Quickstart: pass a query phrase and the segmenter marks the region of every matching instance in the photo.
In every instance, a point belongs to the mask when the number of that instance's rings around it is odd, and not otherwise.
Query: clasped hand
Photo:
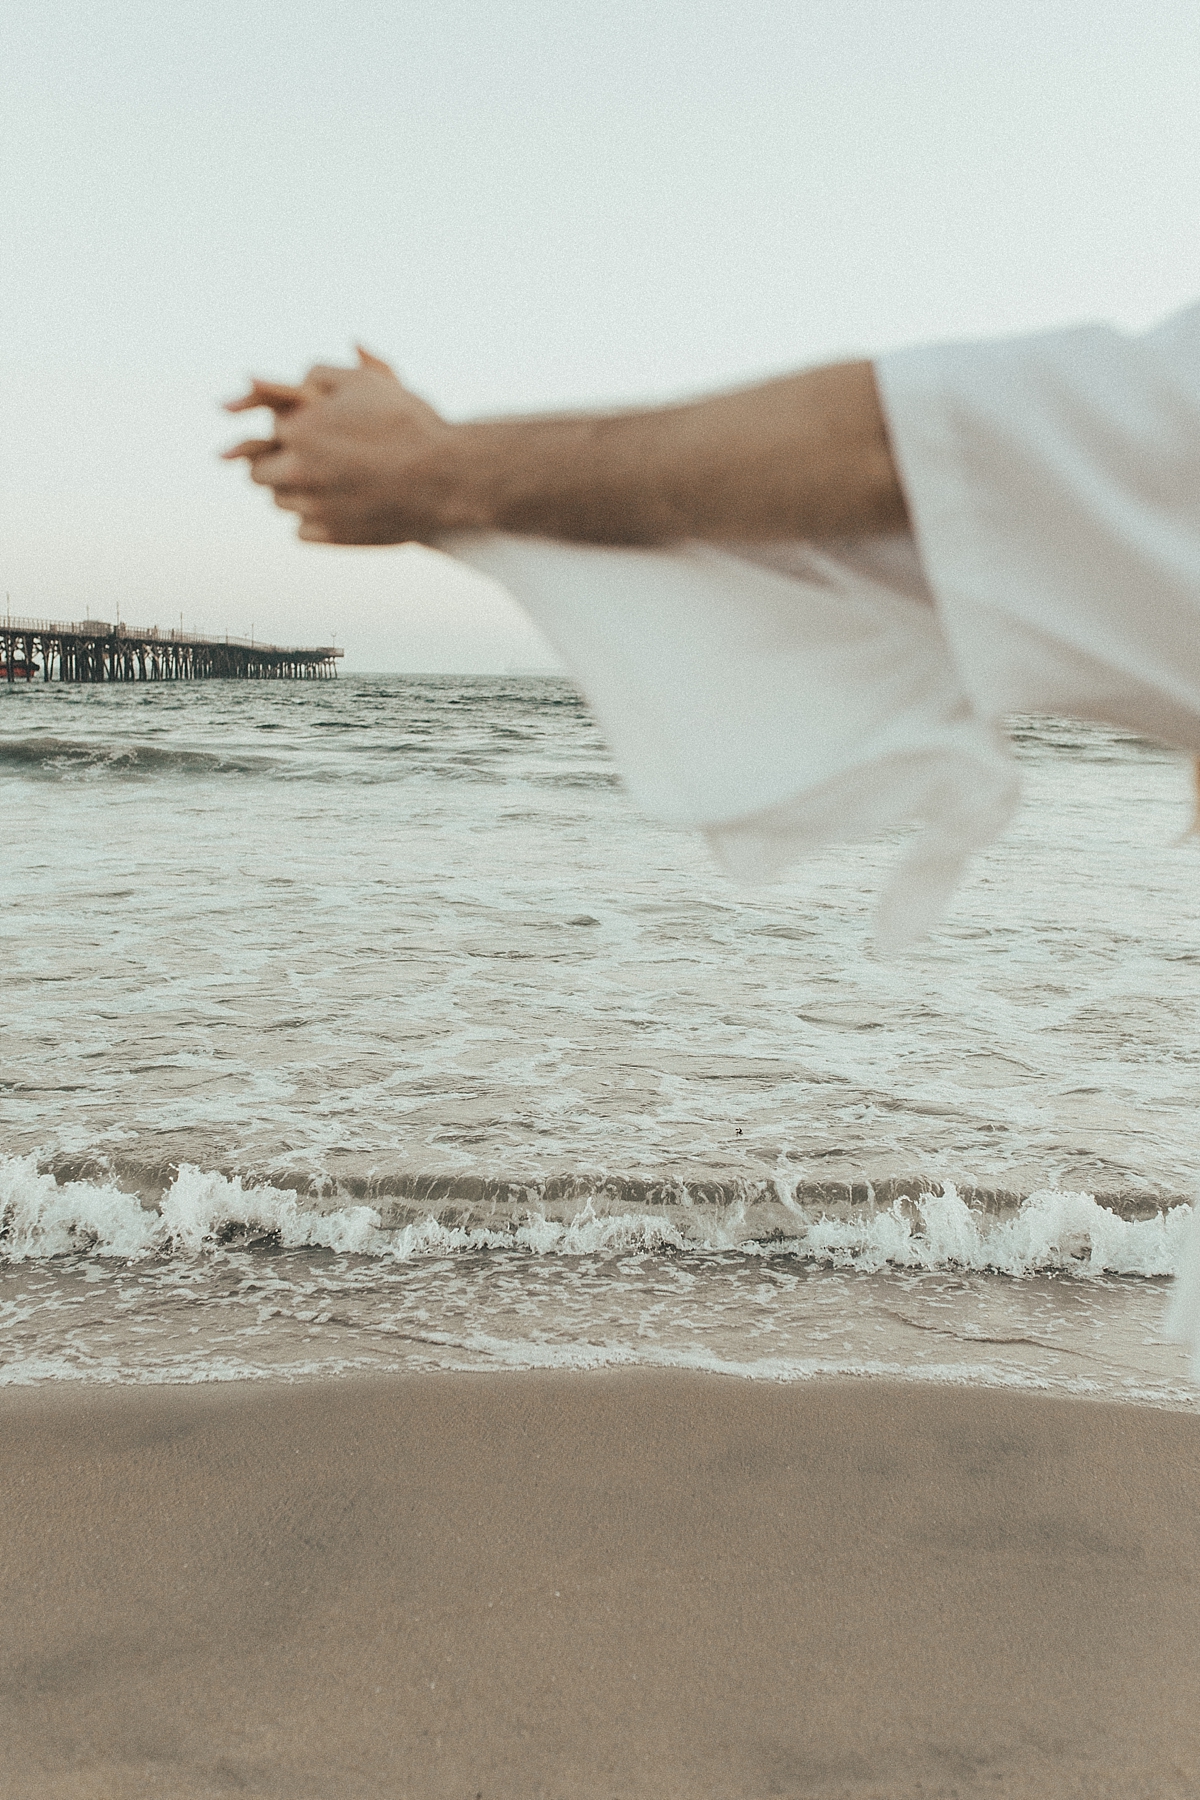
[[[227,404],[230,413],[269,407],[275,417],[272,437],[246,439],[225,453],[226,460],[246,459],[254,482],[272,489],[276,506],[300,515],[299,537],[309,542],[366,545],[426,542],[466,521],[454,504],[453,445],[457,429],[420,398],[405,388],[387,364],[359,347],[357,367],[315,366],[297,387],[255,379],[245,395]]]

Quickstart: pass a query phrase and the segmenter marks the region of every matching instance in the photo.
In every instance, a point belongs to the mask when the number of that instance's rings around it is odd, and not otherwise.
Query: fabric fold
[[[876,363],[877,380],[925,574],[971,703],[984,719],[1017,712],[1055,713],[1107,723],[1200,752],[1200,307],[1192,307],[1141,337],[1093,326],[997,342],[945,345],[894,352]]]
[[[490,534],[456,537],[442,547],[507,588],[534,618],[582,685],[637,803],[668,825],[703,830],[725,868],[744,879],[771,878],[818,844],[865,838],[914,820],[925,828],[905,854],[876,918],[876,942],[895,950],[937,921],[968,855],[1004,825],[1016,797],[1015,771],[1000,734],[972,712],[907,539],[822,554],[804,545],[720,548],[696,543],[663,550],[605,548]]]
[[[938,346],[884,355],[875,371],[916,535],[825,547],[687,544],[667,549],[607,548],[493,534],[454,537],[442,548],[502,583],[554,642],[593,706],[635,800],[666,824],[704,830],[723,865],[744,878],[770,878],[813,847],[920,823],[877,913],[877,942],[894,949],[935,924],[969,855],[1004,826],[1018,785],[1001,727],[1011,712],[1056,712],[1123,727],[1200,753],[1200,306],[1137,338],[1094,326],[1002,342]]]

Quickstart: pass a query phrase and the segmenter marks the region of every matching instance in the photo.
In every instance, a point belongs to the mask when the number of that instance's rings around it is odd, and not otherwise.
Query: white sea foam
[[[11,1263],[93,1249],[104,1255],[134,1260],[152,1252],[161,1221],[155,1212],[143,1209],[137,1200],[114,1185],[80,1180],[58,1184],[51,1173],[39,1171],[35,1156],[0,1158],[0,1255]]]
[[[890,1208],[855,1219],[819,1219],[810,1224],[802,1241],[805,1255],[867,1270],[888,1265],[924,1269],[956,1267],[1020,1276],[1044,1270],[1071,1270],[1079,1273],[1160,1276],[1173,1274],[1180,1264],[1193,1208],[1181,1203],[1147,1220],[1127,1220],[1086,1193],[1047,1188],[1029,1195],[1012,1217],[997,1217],[967,1205],[949,1183],[941,1193],[925,1192],[914,1202],[896,1201]]]
[[[324,1212],[302,1206],[295,1194],[266,1185],[244,1186],[242,1179],[183,1165],[158,1208],[150,1208],[113,1184],[81,1180],[57,1184],[52,1173],[39,1171],[35,1156],[21,1158],[0,1158],[0,1258],[12,1262],[83,1252],[131,1261],[163,1253],[194,1254],[215,1248],[231,1231],[273,1236],[284,1247],[323,1246],[336,1251],[371,1251],[379,1234],[380,1215],[369,1207],[355,1206]]]
[[[999,1216],[967,1203],[952,1186],[848,1217],[810,1213],[790,1199],[796,1236],[762,1241],[754,1235],[754,1208],[738,1208],[719,1226],[708,1210],[686,1237],[679,1228],[681,1211],[668,1218],[645,1212],[604,1213],[589,1202],[569,1220],[555,1220],[534,1207],[510,1224],[444,1224],[432,1216],[397,1228],[386,1228],[378,1210],[366,1205],[317,1207],[289,1191],[183,1165],[156,1209],[110,1182],[74,1180],[60,1184],[31,1157],[0,1159],[0,1261],[17,1262],[81,1253],[133,1262],[151,1256],[195,1256],[218,1249],[231,1238],[266,1237],[289,1249],[309,1246],[406,1262],[426,1256],[505,1249],[559,1257],[740,1249],[864,1270],[957,1268],[1022,1276],[1046,1270],[1159,1277],[1174,1274],[1183,1260],[1193,1208],[1181,1203],[1146,1219],[1126,1219],[1087,1193],[1048,1188],[1031,1194],[1011,1213]]]
[[[375,1209],[360,1205],[325,1212],[301,1205],[295,1193],[265,1185],[245,1187],[240,1176],[231,1178],[184,1164],[166,1194],[159,1217],[159,1245],[188,1253],[210,1248],[231,1228],[276,1236],[283,1247],[321,1246],[340,1252],[369,1252],[374,1248],[381,1221]]]

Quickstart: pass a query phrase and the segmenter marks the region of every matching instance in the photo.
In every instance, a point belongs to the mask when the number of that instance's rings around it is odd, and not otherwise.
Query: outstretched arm
[[[300,538],[343,544],[429,543],[461,530],[496,530],[600,544],[655,545],[694,537],[713,541],[818,540],[882,533],[905,525],[906,513],[870,362],[855,362],[819,368],[687,404],[638,411],[449,423],[401,384],[387,365],[360,350],[358,368],[315,367],[298,387],[256,381],[229,411],[269,407],[276,417],[273,437],[245,441],[225,454],[248,460],[253,480],[273,489],[277,506],[300,514]]]

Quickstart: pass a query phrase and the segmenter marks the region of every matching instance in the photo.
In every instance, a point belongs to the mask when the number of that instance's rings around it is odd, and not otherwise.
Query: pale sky
[[[0,582],[14,613],[169,624],[347,647],[347,668],[489,670],[549,663],[548,651],[506,597],[427,552],[327,550],[294,543],[292,522],[215,455],[240,432],[216,410],[252,370],[292,379],[313,360],[343,360],[360,337],[449,415],[671,398],[811,363],[922,340],[1010,333],[1098,318],[1135,329],[1200,294],[1200,9],[1193,0],[939,0],[556,0],[407,0],[405,5],[307,0],[8,0],[4,38],[0,277],[3,497]]]

